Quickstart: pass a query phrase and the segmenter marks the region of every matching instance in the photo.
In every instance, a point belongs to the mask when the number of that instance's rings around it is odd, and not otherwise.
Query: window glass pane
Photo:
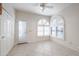
[[[49,36],[50,35],[50,31],[47,30],[47,32],[45,29],[44,34],[45,36]]]
[[[53,20],[52,27],[55,26],[56,27],[57,26],[57,22],[56,21],[58,20],[54,19],[56,20]]]
[[[42,21],[45,26],[46,21],[47,22],[44,18]]]
[[[64,21],[62,19],[58,19],[57,22],[57,24],[61,26],[64,25]]]
[[[42,19],[38,21],[38,25],[49,25],[48,21],[44,19]]]
[[[65,27],[58,27],[57,30],[63,32],[64,28]]]
[[[64,39],[64,33],[62,32],[57,32],[57,37],[62,39],[63,37]]]
[[[52,31],[52,37],[56,37],[56,31]]]
[[[51,30],[50,29],[50,27],[48,26],[44,26],[44,30],[47,31]]]
[[[53,27],[50,29],[55,30],[56,30],[56,27]]]
[[[38,31],[38,36],[43,36],[43,32]]]
[[[43,36],[43,26],[38,26],[38,34],[37,32],[38,36]]]
[[[48,21],[47,23],[46,21],[45,25],[49,25]]]
[[[38,23],[38,25],[43,25],[42,22],[42,20],[39,20]]]
[[[47,20],[43,20],[44,25],[49,25],[49,22]]]
[[[64,21],[62,19],[58,19],[57,22],[57,37],[63,39],[64,37],[64,30],[63,32],[64,28]]]
[[[44,35],[46,36],[50,35],[50,30],[49,26],[44,26]]]
[[[43,26],[38,26],[38,31],[42,31],[43,33]]]

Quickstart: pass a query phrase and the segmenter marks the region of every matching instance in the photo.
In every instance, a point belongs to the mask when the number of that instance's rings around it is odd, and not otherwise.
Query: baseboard
[[[37,41],[30,41],[26,42],[29,44],[30,43],[36,43],[44,41],[48,41],[49,39],[45,40],[41,40]]]
[[[10,56],[8,54],[11,52],[16,45],[13,45],[9,52],[8,52],[6,56]]]
[[[17,45],[28,44],[28,42],[24,42],[22,43],[18,43]]]
[[[58,40],[52,40],[55,42],[66,47],[78,52],[79,52],[79,48],[72,46],[68,44],[64,44],[57,41]]]

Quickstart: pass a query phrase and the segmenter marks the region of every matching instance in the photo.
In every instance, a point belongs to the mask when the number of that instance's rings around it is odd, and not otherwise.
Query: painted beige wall
[[[18,33],[18,28],[17,24],[18,26],[17,22],[21,20],[22,21],[26,21],[27,23],[27,39],[26,37],[27,42],[34,42],[42,40],[48,40],[50,38],[48,37],[37,37],[37,24],[38,20],[42,19],[46,19],[49,23],[49,17],[39,15],[27,12],[17,11],[16,12],[16,26],[15,39],[17,40],[16,43],[18,42],[18,35],[17,37]]]
[[[4,12],[2,15],[2,19],[0,19],[5,21],[6,20],[10,20],[11,22],[11,23],[10,26],[11,24],[10,32],[8,33],[12,34],[7,37],[5,35],[6,40],[2,40],[1,38],[1,55],[7,55],[13,47],[14,45],[14,29],[15,19],[14,8],[9,4],[1,4],[3,5],[3,9],[4,7],[3,11],[1,12]],[[8,11],[8,16],[7,16],[4,11],[5,8],[6,12],[7,10],[6,14]],[[4,14],[6,17],[5,19]],[[2,26],[2,25],[1,24],[1,26]],[[6,29],[5,28],[5,30],[6,30]]]
[[[54,39],[53,38],[51,39],[59,43],[68,47],[70,47],[76,50],[78,50],[79,48],[79,4],[72,4],[71,6],[66,8],[56,15],[62,15],[60,16],[64,17],[65,25],[65,40],[63,41],[64,40]]]

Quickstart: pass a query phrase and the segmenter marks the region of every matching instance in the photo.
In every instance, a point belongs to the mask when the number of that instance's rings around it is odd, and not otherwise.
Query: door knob
[[[1,39],[4,39],[5,37],[6,36],[1,36]]]

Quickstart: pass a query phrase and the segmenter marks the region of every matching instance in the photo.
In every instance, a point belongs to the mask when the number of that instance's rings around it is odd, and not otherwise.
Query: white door
[[[0,25],[1,23],[0,28],[1,32],[0,30],[0,35],[1,47],[1,55],[7,55],[7,54],[9,51],[10,42],[11,38],[10,40],[11,36],[11,27],[10,29],[11,25],[11,18],[10,20],[9,16],[5,10],[3,10],[2,17],[2,19],[0,19]]]
[[[26,21],[19,21],[18,25],[19,23],[19,43],[23,43],[27,41],[26,38],[27,34],[26,36]]]

